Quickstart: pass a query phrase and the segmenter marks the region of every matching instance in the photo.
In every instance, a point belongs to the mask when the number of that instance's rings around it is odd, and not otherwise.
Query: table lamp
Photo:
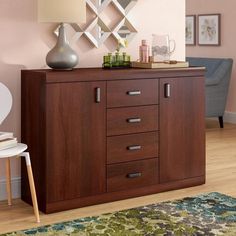
[[[52,50],[47,53],[46,62],[48,66],[54,69],[63,70],[70,70],[78,64],[78,56],[76,52],[70,47],[68,42],[66,38],[65,29],[65,23],[84,23],[86,20],[86,0],[38,0],[38,22],[53,22],[60,23],[58,39],[56,44]]]

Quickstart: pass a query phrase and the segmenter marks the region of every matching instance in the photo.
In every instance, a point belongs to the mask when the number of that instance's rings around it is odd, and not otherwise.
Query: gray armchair
[[[205,94],[206,92],[206,117],[218,117],[221,129],[224,127],[223,120],[227,98],[229,85],[231,76],[233,61],[232,59],[216,58],[206,58],[192,57],[188,57],[185,59],[189,62],[190,66],[202,66],[206,67]]]

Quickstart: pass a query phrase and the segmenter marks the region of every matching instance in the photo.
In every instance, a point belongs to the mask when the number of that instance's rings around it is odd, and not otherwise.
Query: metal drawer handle
[[[131,123],[140,123],[141,122],[141,118],[130,118],[126,120],[128,121],[126,122]]]
[[[101,101],[101,90],[98,86],[95,90],[96,90],[96,101],[95,99],[96,103],[100,103]]]
[[[138,173],[133,173],[127,174],[127,176],[125,177],[130,178],[137,178],[142,176],[142,173],[140,172],[136,172]]]
[[[127,149],[131,151],[138,150],[142,149],[141,148],[141,146],[139,145],[131,145],[133,146],[128,146]]]
[[[165,83],[167,84],[164,84],[164,94],[165,98],[169,98],[171,95],[171,87],[169,83]]]
[[[138,91],[129,91],[126,93],[130,96],[134,96],[141,95],[141,91],[137,90]]]

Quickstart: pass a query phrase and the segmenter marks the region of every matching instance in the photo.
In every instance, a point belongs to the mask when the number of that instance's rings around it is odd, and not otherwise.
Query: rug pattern
[[[138,235],[151,236],[212,236],[219,235],[236,236],[236,199],[219,193],[213,192],[215,193],[204,194],[194,197],[189,197],[174,201],[170,201],[116,212],[93,217],[89,217],[75,220],[41,227],[27,230],[19,231],[1,235],[8,236],[23,236],[27,235],[42,236],[48,235],[59,236],[69,235],[88,236],[134,236]]]

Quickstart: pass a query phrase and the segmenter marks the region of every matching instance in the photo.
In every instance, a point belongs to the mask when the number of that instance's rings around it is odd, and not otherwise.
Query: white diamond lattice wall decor
[[[87,12],[91,12],[92,18],[84,28],[79,25],[74,23],[69,25],[75,32],[71,40],[78,40],[84,34],[88,40],[97,48],[101,46],[105,42],[108,37],[112,35],[116,40],[124,43],[126,41],[129,43],[137,33],[137,31],[129,18],[129,14],[130,10],[134,7],[138,0],[86,0],[87,6]],[[112,7],[119,17],[115,23],[114,21],[114,26],[110,27],[106,19],[106,10],[109,6]],[[55,32],[57,34],[58,29],[56,29]]]

